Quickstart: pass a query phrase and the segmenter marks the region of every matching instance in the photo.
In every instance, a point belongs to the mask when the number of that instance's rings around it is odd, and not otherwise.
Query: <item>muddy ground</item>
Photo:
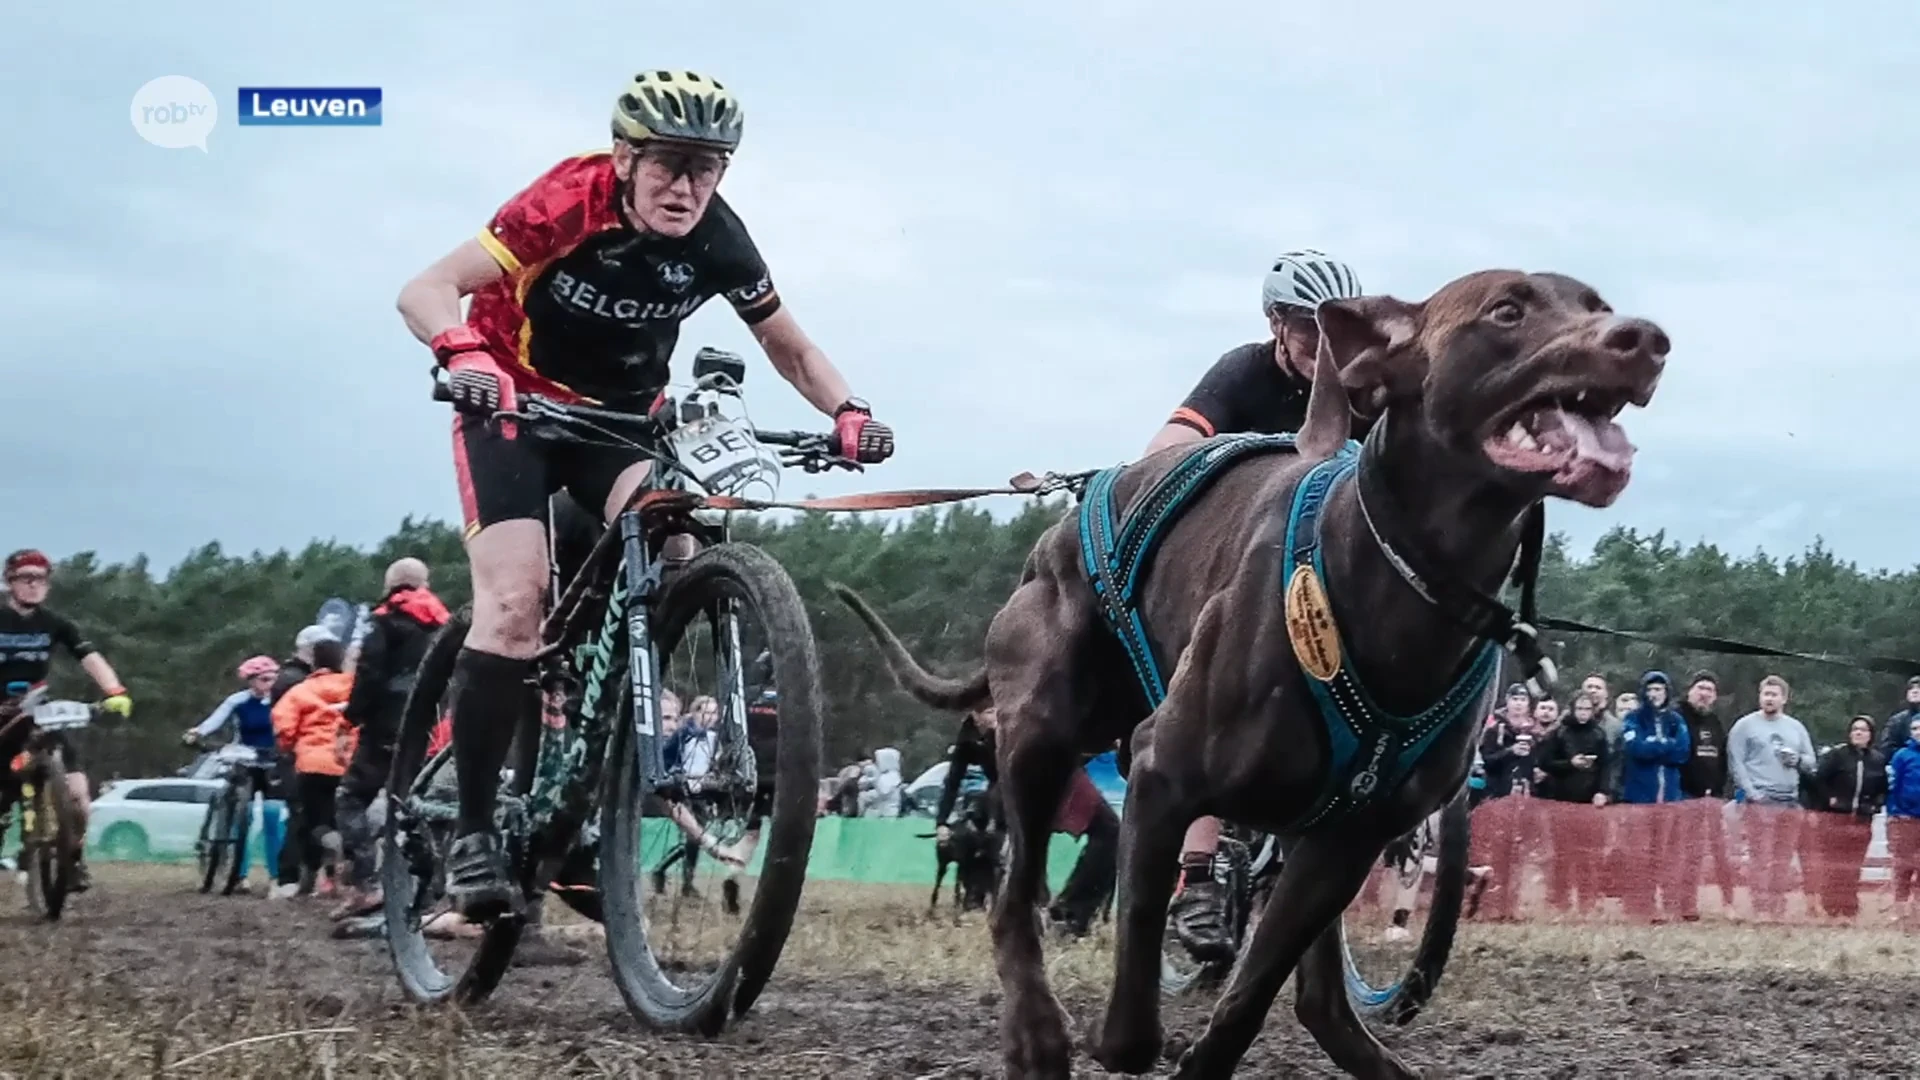
[[[0,884],[0,1073],[10,1076],[427,1077],[726,1076],[959,1077],[996,1075],[994,981],[979,919],[958,928],[923,921],[920,891],[815,884],[777,980],[752,1015],[714,1042],[647,1035],[628,1016],[596,951],[576,965],[516,968],[493,1003],[466,1013],[408,1005],[379,943],[330,941],[316,904],[198,896],[185,869],[105,867],[58,927],[17,916],[18,890]],[[1891,930],[1699,927],[1467,927],[1435,1005],[1410,1027],[1385,1032],[1385,1041],[1434,1077],[1700,1076],[1835,1077],[1920,1075],[1920,944]],[[1282,1005],[1240,1072],[1247,1077],[1336,1076]],[[1079,1022],[1097,1006],[1108,944],[1100,940],[1054,951],[1055,980]],[[1169,1032],[1197,1035],[1208,1003],[1187,1001],[1170,1009]],[[1083,1057],[1084,1075],[1102,1075]]]

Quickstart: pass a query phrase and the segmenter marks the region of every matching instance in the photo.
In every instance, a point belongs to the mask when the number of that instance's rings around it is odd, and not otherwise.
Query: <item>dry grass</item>
[[[991,1069],[998,996],[982,917],[926,919],[923,889],[813,883],[770,996],[752,1017],[717,1043],[646,1034],[627,1017],[597,955],[575,967],[516,969],[495,1001],[475,1012],[413,1007],[400,994],[382,947],[326,940],[316,912],[306,905],[198,897],[184,868],[100,868],[101,888],[75,901],[71,921],[56,927],[0,916],[0,1077],[292,1077],[961,1076]],[[1712,923],[1681,927],[1569,926],[1465,927],[1437,1003],[1415,1026],[1389,1036],[1407,1054],[1474,1070],[1507,1055],[1488,1075],[1530,1075],[1531,1038],[1600,1042],[1587,1075],[1682,1074],[1711,1060],[1707,1075],[1739,1075],[1738,1057],[1708,1058],[1684,1034],[1649,1037],[1648,1021],[1709,984],[1725,983],[1727,1001],[1756,990],[1809,1009],[1822,1008],[1835,987],[1860,987],[1859,999],[1920,997],[1920,940],[1888,931],[1814,927],[1762,929]],[[1104,930],[1086,942],[1049,947],[1053,982],[1081,1016],[1105,991],[1111,943]],[[1290,1069],[1319,1060],[1282,1008],[1259,1045]],[[556,933],[591,943],[597,927],[555,918]],[[1174,1024],[1193,1030],[1207,1008],[1200,1001],[1175,1009]],[[1636,1041],[1605,1045],[1607,1033],[1637,1032]],[[1810,1028],[1779,1035],[1811,1046]],[[0,910],[12,910],[11,890],[0,885]]]

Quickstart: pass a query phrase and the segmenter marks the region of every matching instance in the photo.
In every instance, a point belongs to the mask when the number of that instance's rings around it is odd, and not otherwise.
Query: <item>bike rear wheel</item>
[[[652,927],[642,886],[642,861],[652,850],[643,839],[643,819],[669,811],[646,787],[642,741],[634,729],[630,682],[623,685],[603,783],[600,874],[606,938],[616,984],[634,1013],[654,1028],[714,1034],[754,1003],[775,968],[798,909],[813,835],[821,724],[818,661],[806,610],[788,574],[768,554],[745,544],[722,544],[703,551],[672,574],[653,609],[651,632],[662,686],[694,678],[739,664],[741,693],[713,690],[722,741],[713,759],[714,780],[699,798],[703,828],[729,838],[744,838],[760,822],[762,860],[743,916],[715,915],[710,899],[697,894],[654,898]],[[732,872],[720,885],[731,910],[746,887],[745,872]],[[699,661],[702,643],[712,646],[717,661]],[[772,709],[755,714],[748,701],[774,702]],[[755,745],[771,751],[772,761],[755,758]],[[727,731],[745,732],[749,738],[726,740]],[[710,851],[703,856],[710,867],[721,861]],[[752,773],[751,791],[740,776]]]
[[[1410,1024],[1432,997],[1448,960],[1459,921],[1468,874],[1469,819],[1465,786],[1458,794],[1389,853],[1362,894],[1343,917],[1341,928],[1348,997],[1362,1018],[1398,1025]]]
[[[468,927],[453,914],[446,898],[445,863],[454,832],[458,798],[451,744],[430,757],[426,748],[441,717],[456,660],[471,623],[464,612],[442,628],[428,648],[403,714],[387,789],[388,803],[381,835],[381,874],[385,937],[404,991],[416,1002],[476,1004],[489,997],[506,973],[523,932],[524,920],[516,917],[494,919],[482,928]],[[463,935],[443,936],[445,927],[460,927]]]
[[[56,757],[47,756],[40,765],[40,782],[35,790],[34,839],[25,855],[30,906],[49,921],[57,921],[63,913],[65,901],[72,883],[82,841],[78,831],[78,815],[68,788],[65,767]]]

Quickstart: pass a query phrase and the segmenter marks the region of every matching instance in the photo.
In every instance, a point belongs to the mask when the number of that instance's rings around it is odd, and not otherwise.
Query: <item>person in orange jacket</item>
[[[345,770],[346,756],[342,753],[343,713],[352,688],[353,676],[342,672],[344,649],[338,641],[324,640],[313,646],[313,673],[287,692],[272,709],[273,724],[279,747],[294,756],[295,782],[305,815],[305,828],[298,839],[306,869],[317,876],[329,853],[340,848],[335,821],[335,791]],[[331,892],[330,879],[319,890]]]

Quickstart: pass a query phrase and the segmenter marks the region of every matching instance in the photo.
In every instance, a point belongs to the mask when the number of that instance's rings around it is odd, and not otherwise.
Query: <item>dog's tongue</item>
[[[1610,419],[1592,417],[1555,408],[1542,411],[1538,419],[1536,437],[1542,445],[1553,449],[1572,452],[1575,460],[1568,468],[1576,468],[1584,462],[1611,472],[1625,472],[1631,468],[1634,449],[1622,428]]]

